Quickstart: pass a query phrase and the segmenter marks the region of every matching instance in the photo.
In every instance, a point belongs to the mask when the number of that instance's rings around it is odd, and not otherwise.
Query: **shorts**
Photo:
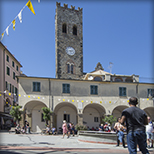
[[[150,133],[151,132],[146,132],[147,138],[148,139],[154,140],[153,139],[153,133],[152,132]]]

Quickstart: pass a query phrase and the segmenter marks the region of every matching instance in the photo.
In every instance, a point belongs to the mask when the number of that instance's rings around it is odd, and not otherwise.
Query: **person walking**
[[[72,133],[74,137],[75,135],[75,127],[73,121],[71,124],[72,128]]]
[[[123,110],[120,122],[121,123],[123,124],[126,120],[127,132],[127,141],[128,149],[130,154],[137,154],[137,144],[139,147],[140,151],[144,154],[149,154],[149,152],[146,147],[147,146],[146,142],[146,138],[145,125],[149,124],[148,123],[147,119],[147,115],[144,111],[137,107],[136,106],[138,103],[138,99],[135,97],[131,97],[129,100],[129,105],[130,107]]]
[[[116,130],[117,136],[117,145],[115,146],[119,146],[120,142],[122,142],[124,148],[126,148],[125,144],[124,135],[123,131],[125,127],[120,123],[121,119],[122,118],[118,118],[117,122],[115,123],[114,128]]]
[[[64,119],[62,127],[63,131],[63,137],[62,137],[63,139],[65,135],[67,135],[68,128],[67,127],[66,121]]]
[[[67,138],[71,137],[70,136],[70,135],[72,128],[71,123],[68,123],[67,126],[67,133],[68,137]]]
[[[148,121],[148,125],[146,125],[146,129],[147,141],[147,147],[149,148],[153,148],[153,133],[154,129],[153,128],[153,124],[151,120],[150,121],[150,117],[147,117]],[[150,144],[150,139],[151,141],[151,147]]]

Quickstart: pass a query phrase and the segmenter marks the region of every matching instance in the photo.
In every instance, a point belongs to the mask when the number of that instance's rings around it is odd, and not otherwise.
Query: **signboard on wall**
[[[78,102],[78,109],[83,109],[83,105],[82,102]]]

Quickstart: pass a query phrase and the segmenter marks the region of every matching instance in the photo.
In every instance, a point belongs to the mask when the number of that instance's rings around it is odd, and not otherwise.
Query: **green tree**
[[[22,119],[21,114],[22,111],[20,111],[21,106],[12,106],[11,110],[10,111],[10,116],[11,114],[18,125],[20,123],[18,122]]]
[[[77,131],[82,130],[87,130],[87,126],[85,125],[76,124],[75,127],[75,128]]]
[[[46,122],[46,125],[48,125],[48,121],[50,120],[50,116],[52,112],[50,109],[51,108],[46,107],[42,107],[43,114],[43,118]]]
[[[117,118],[116,117],[112,117],[114,116],[112,115],[108,116],[105,116],[105,118],[101,120],[104,122],[110,123],[111,127],[113,123],[117,121]]]

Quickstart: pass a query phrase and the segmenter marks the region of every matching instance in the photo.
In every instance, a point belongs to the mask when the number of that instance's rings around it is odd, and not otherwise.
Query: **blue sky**
[[[153,51],[153,5],[153,0],[140,0],[136,1],[128,0],[117,0],[113,1],[109,0],[108,1],[102,0],[60,0],[57,2],[61,2],[61,7],[65,2],[69,8],[72,4],[76,9],[79,7],[83,8],[83,71],[88,73],[94,70],[98,62],[101,63],[105,71],[110,72],[108,63],[113,62],[112,71],[113,74],[117,74],[130,75],[135,74],[140,76],[140,82],[154,82],[153,61],[154,56]],[[23,66],[22,70],[27,76],[46,77],[55,78],[55,20],[56,0],[40,0],[40,4],[37,0],[31,0],[33,6],[36,14],[35,16],[26,6],[22,13],[22,24],[17,17],[16,21],[15,32],[12,24],[9,28],[9,36],[4,35],[2,42]],[[28,1],[29,0],[0,0],[0,32],[1,35],[18,14]]]

